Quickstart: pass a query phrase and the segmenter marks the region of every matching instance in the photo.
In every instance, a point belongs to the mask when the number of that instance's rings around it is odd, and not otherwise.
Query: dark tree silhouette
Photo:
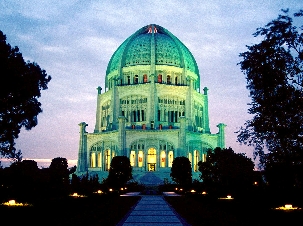
[[[239,54],[243,59],[240,63],[241,69],[246,76],[248,89],[252,100],[250,104],[249,113],[253,115],[253,119],[246,121],[244,126],[238,132],[238,141],[255,147],[255,156],[260,156],[261,167],[265,167],[265,170],[270,168],[272,176],[272,170],[280,168],[281,164],[287,167],[285,173],[281,174],[279,180],[286,181],[290,187],[296,184],[302,184],[303,180],[302,176],[288,173],[296,172],[298,168],[303,171],[303,94],[303,42],[302,23],[299,28],[294,25],[293,19],[303,16],[303,9],[292,17],[288,15],[288,10],[282,10],[283,14],[278,16],[278,18],[270,22],[264,28],[258,28],[254,36],[263,38],[260,43],[247,47],[249,51]]]
[[[46,170],[46,175],[48,172],[49,176],[49,180],[50,186],[52,188],[52,192],[56,195],[64,195],[68,192],[69,184],[69,174],[68,163],[66,158],[58,157],[53,159],[52,160],[50,166],[48,170]]]
[[[19,51],[18,47],[11,47],[6,41],[6,37],[1,30],[0,33],[0,155],[10,158],[16,158],[17,160],[21,160],[21,151],[16,151],[14,146],[15,140],[18,136],[22,127],[28,130],[37,125],[37,115],[42,112],[41,105],[38,99],[41,95],[40,91],[48,88],[47,85],[52,78],[46,74],[45,70],[42,70],[37,63],[25,62],[22,55]]]
[[[176,157],[173,161],[170,175],[173,181],[182,186],[186,187],[192,183],[192,173],[191,164],[188,158],[184,157]]]
[[[9,167],[4,168],[2,171],[2,179],[1,183],[3,190],[3,194],[8,198],[26,201],[34,199],[37,195],[40,189],[40,177],[39,170],[37,164],[34,160],[24,160],[21,162],[16,162],[12,163]]]
[[[116,156],[112,159],[111,163],[108,178],[106,179],[106,183],[110,186],[114,187],[115,188],[120,188],[124,186],[131,178],[132,180],[132,167],[131,167],[129,158],[125,156]]]
[[[201,173],[201,178],[206,187],[211,191],[215,191],[220,193],[224,193],[231,192],[237,194],[245,192],[252,187],[255,178],[254,169],[254,164],[251,159],[247,157],[242,153],[236,153],[230,148],[226,149],[222,149],[218,147],[213,150],[209,150],[207,153],[207,157],[205,162],[198,162],[199,170],[202,174]]]

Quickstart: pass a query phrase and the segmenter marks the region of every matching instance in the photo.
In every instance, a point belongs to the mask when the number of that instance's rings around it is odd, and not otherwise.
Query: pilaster
[[[87,137],[86,135],[87,133],[85,129],[86,129],[86,126],[89,126],[84,122],[80,122],[82,123],[78,124],[80,127],[80,135],[79,146],[78,157],[77,172],[83,172],[87,171],[88,166],[87,163]]]
[[[118,150],[120,155],[127,156],[126,149],[126,133],[125,128],[126,118],[123,116],[119,116],[118,119],[119,124],[118,133],[118,146],[119,144]]]
[[[210,134],[209,120],[208,103],[208,88],[206,87],[204,87],[204,105],[203,118],[204,133],[206,133]]]
[[[96,122],[95,126],[94,133],[98,133],[102,131],[101,126],[101,117],[102,117],[101,115],[102,111],[100,107],[101,97],[101,91],[102,89],[99,85],[97,88],[98,92],[97,97],[97,103],[96,118]]]
[[[219,128],[218,139],[218,147],[223,148],[225,148],[225,129],[226,125],[222,123],[220,123],[216,126]]]

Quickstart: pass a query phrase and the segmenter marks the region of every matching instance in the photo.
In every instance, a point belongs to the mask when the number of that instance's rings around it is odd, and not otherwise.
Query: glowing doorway
[[[156,169],[156,150],[154,148],[150,148],[148,151],[147,164],[148,162],[148,171],[155,171]]]

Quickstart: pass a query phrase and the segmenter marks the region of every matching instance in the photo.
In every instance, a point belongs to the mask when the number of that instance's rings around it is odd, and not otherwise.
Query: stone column
[[[178,155],[175,157],[180,157],[181,153],[185,153],[186,147],[186,118],[183,116],[182,116],[179,118],[180,122],[180,127],[179,138],[179,142],[176,155]]]
[[[222,123],[220,123],[216,126],[219,128],[218,139],[218,147],[223,148],[225,148],[225,129],[226,125]]]
[[[208,133],[210,134],[209,120],[208,105],[208,96],[207,91],[208,93],[208,88],[206,87],[204,87],[204,103],[203,120],[203,125],[204,129],[203,131],[204,133]]]
[[[118,119],[119,124],[118,133],[119,133],[118,135],[119,151],[120,155],[127,156],[126,149],[126,135],[125,126],[126,118],[123,116],[119,116]]]
[[[102,89],[99,85],[99,87],[97,87],[98,92],[97,101],[96,119],[96,121],[94,133],[97,133],[102,132],[101,125],[102,110],[100,106],[101,105],[100,101],[101,103],[101,93]]]
[[[77,172],[86,172],[88,168],[87,143],[87,138],[86,134],[87,132],[85,130],[86,126],[89,126],[84,122],[80,122],[82,123],[78,124],[80,127],[80,135],[79,146],[78,157]]]

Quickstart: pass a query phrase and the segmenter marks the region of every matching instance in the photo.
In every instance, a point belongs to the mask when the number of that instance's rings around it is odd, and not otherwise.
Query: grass
[[[101,195],[99,196],[80,198],[69,197],[64,199],[56,199],[43,202],[39,202],[29,207],[14,207],[0,206],[1,219],[0,224],[6,225],[48,225],[57,226],[62,225],[66,226],[71,225],[75,226],[80,225],[88,225],[92,226],[97,225],[104,225],[108,226],[115,225],[120,221],[137,202],[141,197],[124,197],[112,195]]]
[[[186,196],[172,197],[165,197],[166,201],[190,224],[193,226],[208,225],[230,225],[234,226],[239,225],[247,226],[252,225],[256,226],[259,225],[299,225],[303,224],[303,210],[289,211],[274,210],[273,207],[278,207],[263,199],[243,199],[240,201],[236,199],[232,200],[220,200],[216,198],[207,197],[200,195],[184,195]]]

